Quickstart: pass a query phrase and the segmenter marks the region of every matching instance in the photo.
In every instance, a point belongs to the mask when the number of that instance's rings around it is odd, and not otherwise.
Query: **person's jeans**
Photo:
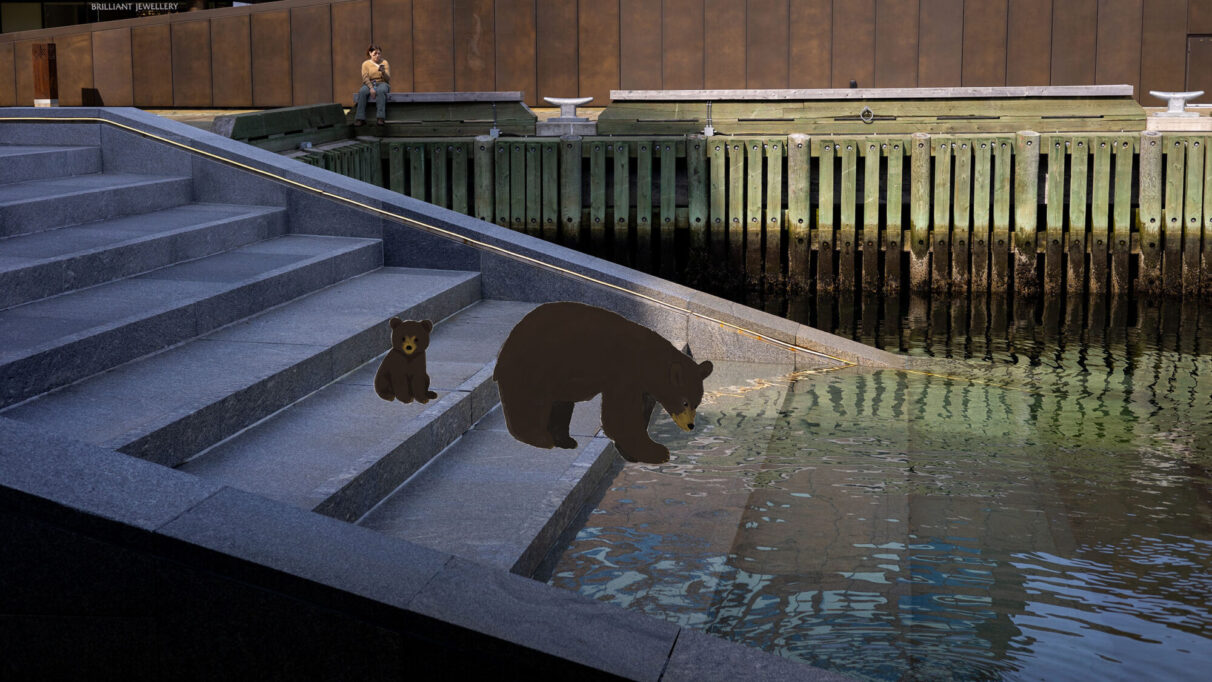
[[[381,119],[385,119],[386,112],[387,96],[389,89],[388,83],[380,82],[375,85],[376,99],[376,118]],[[356,104],[355,120],[365,120],[366,108],[370,90],[364,83],[357,93]]]

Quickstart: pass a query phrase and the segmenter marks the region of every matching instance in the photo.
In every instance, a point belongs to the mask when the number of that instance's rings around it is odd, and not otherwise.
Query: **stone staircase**
[[[541,451],[515,442],[504,429],[492,373],[497,352],[510,330],[535,304],[481,299],[480,272],[386,267],[380,239],[297,234],[282,207],[193,202],[190,177],[106,172],[99,147],[0,146],[0,417],[195,474],[205,481],[241,489],[478,562],[530,575],[612,460],[606,439],[600,438],[596,403],[581,406],[573,424],[579,450]],[[435,320],[427,365],[438,398],[425,405],[384,402],[372,390],[372,378],[389,342],[388,318]]]

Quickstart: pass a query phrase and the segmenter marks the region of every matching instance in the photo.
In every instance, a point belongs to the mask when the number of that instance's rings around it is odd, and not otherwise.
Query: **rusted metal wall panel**
[[[105,106],[130,106],[134,104],[131,32],[129,27],[111,30],[97,31],[93,34],[92,48],[94,84],[100,99]]]
[[[253,102],[252,87],[251,23],[249,15],[215,18],[211,24],[211,35],[213,94],[213,105],[219,107],[251,107]]]

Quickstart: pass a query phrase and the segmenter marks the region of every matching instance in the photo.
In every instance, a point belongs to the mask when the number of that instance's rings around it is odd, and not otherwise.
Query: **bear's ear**
[[[433,322],[429,320],[423,320],[421,323],[422,327],[424,328],[426,332],[430,332],[433,327]]]
[[[698,365],[699,374],[701,379],[705,379],[712,373],[713,369],[713,364],[709,361],[704,361]]]
[[[389,326],[393,329],[404,323],[402,319],[398,317],[394,317],[389,320]]]

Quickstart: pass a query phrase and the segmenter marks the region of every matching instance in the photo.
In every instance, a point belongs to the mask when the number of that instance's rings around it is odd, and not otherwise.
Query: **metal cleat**
[[[1167,111],[1158,113],[1153,115],[1161,117],[1198,117],[1198,113],[1185,111],[1186,102],[1191,99],[1204,95],[1204,91],[1176,92],[1150,91],[1150,94],[1161,99],[1168,99],[1168,107]]]
[[[560,116],[548,120],[559,123],[570,122],[583,122],[589,119],[576,116],[576,110],[578,106],[583,106],[593,100],[593,97],[570,98],[544,97],[547,102],[560,107]]]

